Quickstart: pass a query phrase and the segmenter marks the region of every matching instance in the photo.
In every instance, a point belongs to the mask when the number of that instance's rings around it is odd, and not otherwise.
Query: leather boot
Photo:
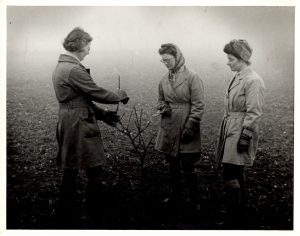
[[[86,204],[87,216],[90,226],[93,227],[98,225],[102,222],[104,214],[105,199],[105,191],[104,187],[105,187],[102,182],[102,168],[100,167],[94,167],[96,168],[91,168],[86,171],[87,176],[88,178],[88,182],[86,194]]]
[[[225,225],[224,225],[226,229],[241,229],[241,221],[242,223],[241,214],[241,190],[239,186],[238,188],[239,185],[235,186],[232,186],[228,188],[225,188],[225,198],[226,212]]]
[[[58,227],[60,228],[69,229],[73,229],[78,227],[80,218],[80,207],[78,203],[76,202],[77,198],[76,183],[77,172],[76,170],[72,170],[66,169],[68,170],[64,170],[64,172],[62,182],[60,188],[58,207],[57,215],[58,221]]]
[[[247,190],[245,182],[246,182],[245,179],[244,174],[239,180],[240,185],[241,197],[240,217],[241,221],[241,227],[246,228],[247,228],[247,221],[248,223],[247,216],[247,205],[248,199]]]

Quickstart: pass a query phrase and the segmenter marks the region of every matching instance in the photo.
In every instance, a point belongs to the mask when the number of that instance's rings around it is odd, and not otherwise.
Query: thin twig
[[[131,144],[136,152],[140,158],[140,162],[142,170],[143,172],[143,170],[150,145],[151,145],[154,137],[151,137],[149,141],[147,143],[143,134],[147,129],[151,123],[148,121],[143,128],[142,126],[143,111],[142,109],[139,113],[135,106],[134,106],[130,113],[127,125],[124,125],[122,121],[124,117],[124,113],[122,116],[119,121],[119,128],[118,126],[116,127],[118,131],[122,133],[129,138]],[[133,113],[134,115],[134,124],[135,131],[131,130],[130,125],[131,122],[133,118]]]
[[[129,126],[132,116],[133,110],[131,110],[128,122],[126,130],[127,129],[128,131]],[[134,107],[135,109],[135,106]]]
[[[120,84],[120,75],[118,75],[118,90],[120,90],[121,89]],[[116,114],[117,113],[119,108],[119,103],[121,102],[118,102],[116,110]]]

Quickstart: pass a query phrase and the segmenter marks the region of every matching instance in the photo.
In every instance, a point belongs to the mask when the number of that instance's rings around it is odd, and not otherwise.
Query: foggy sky
[[[127,51],[131,57],[147,58],[151,60],[159,60],[157,51],[162,43],[171,42],[179,46],[188,62],[194,66],[198,63],[219,63],[226,64],[226,59],[222,50],[225,44],[232,39],[246,39],[254,49],[252,60],[257,66],[265,65],[269,62],[273,65],[279,64],[283,67],[293,68],[294,36],[294,7],[288,7],[38,7],[12,7],[7,7],[7,42],[8,58],[12,51],[26,55],[49,51],[57,53],[63,52],[62,41],[74,27],[79,26],[89,33],[93,38],[91,53],[86,59],[87,63],[101,53],[105,53],[113,58],[122,57],[122,52]]]

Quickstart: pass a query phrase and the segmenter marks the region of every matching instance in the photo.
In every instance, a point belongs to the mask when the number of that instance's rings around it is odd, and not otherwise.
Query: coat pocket
[[[84,137],[89,138],[97,136],[101,133],[100,132],[98,125],[93,119],[89,118],[84,118],[80,117],[79,120],[80,123],[83,130]]]
[[[161,128],[165,130],[171,130],[173,127],[174,126],[171,116],[169,117],[161,117]]]

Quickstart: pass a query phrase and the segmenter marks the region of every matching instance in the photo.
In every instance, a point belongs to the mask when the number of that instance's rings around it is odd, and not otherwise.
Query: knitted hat
[[[239,40],[233,39],[235,40],[231,40],[228,44],[226,44],[223,50],[225,53],[234,55],[234,56],[247,62],[248,62],[252,54],[253,49],[250,46],[246,40]]]

